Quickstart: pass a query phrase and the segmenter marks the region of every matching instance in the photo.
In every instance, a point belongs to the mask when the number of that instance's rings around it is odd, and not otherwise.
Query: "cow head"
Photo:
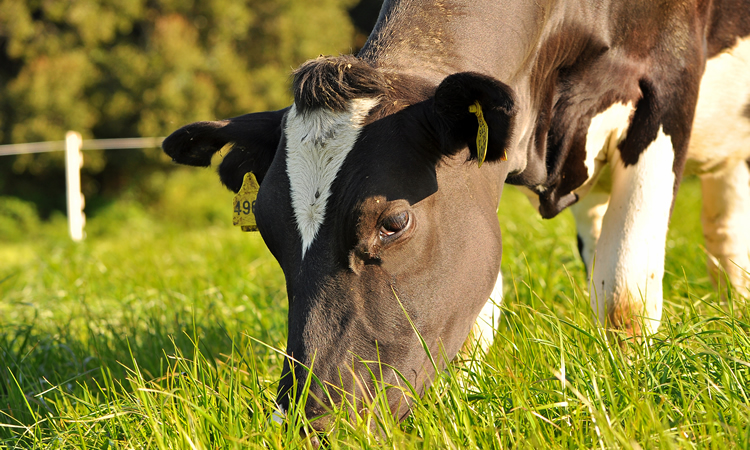
[[[254,210],[261,236],[285,273],[289,301],[287,359],[279,389],[279,405],[288,407],[290,393],[307,379],[309,366],[319,381],[332,387],[327,395],[316,381],[312,383],[305,413],[312,418],[324,413],[328,400],[340,401],[343,394],[360,401],[373,392],[372,373],[381,382],[397,385],[407,381],[421,393],[436,373],[414,329],[418,330],[439,368],[456,355],[496,282],[501,258],[500,228],[495,214],[507,170],[501,161],[508,145],[515,109],[511,89],[493,78],[473,73],[454,73],[436,87],[419,79],[383,72],[351,56],[311,60],[294,73],[295,104],[284,110],[251,114],[223,121],[194,123],[178,130],[164,141],[163,149],[179,163],[208,166],[212,155],[227,143],[234,145],[219,167],[220,178],[230,189],[237,191],[246,172],[253,171],[261,184]],[[476,161],[478,120],[468,109],[478,101],[489,129],[486,164],[479,169]],[[388,399],[392,413],[402,418],[409,412],[408,401],[394,389]]]

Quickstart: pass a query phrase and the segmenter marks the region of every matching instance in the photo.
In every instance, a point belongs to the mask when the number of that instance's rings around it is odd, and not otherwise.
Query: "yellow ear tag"
[[[473,113],[476,115],[478,122],[478,128],[476,140],[478,163],[478,167],[481,167],[486,157],[488,142],[488,126],[483,116],[482,109],[479,101],[475,101],[473,105],[469,106],[469,112]]]
[[[241,226],[242,231],[248,232],[251,231],[258,231],[254,211],[255,203],[259,189],[259,185],[255,176],[251,171],[244,175],[242,187],[234,197],[233,202],[233,225],[237,226]]]
[[[489,132],[487,123],[484,118],[481,106],[479,101],[475,101],[474,104],[469,106],[469,112],[476,115],[478,122],[478,128],[476,142],[477,147],[478,167],[481,167],[486,158],[488,143],[488,136]],[[507,154],[504,152],[501,160],[507,160]]]

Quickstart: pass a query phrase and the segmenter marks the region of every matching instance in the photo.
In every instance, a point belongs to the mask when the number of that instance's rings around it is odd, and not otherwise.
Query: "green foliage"
[[[0,197],[0,241],[20,241],[34,236],[39,226],[39,221],[36,208],[33,203],[23,201],[14,197]]]
[[[286,306],[283,275],[257,234],[242,233],[229,225],[231,194],[219,186],[211,172],[186,172],[151,182],[165,194],[164,206],[195,196],[203,199],[189,215],[176,206],[160,220],[153,211],[130,202],[109,205],[87,225],[88,239],[76,245],[67,239],[64,222],[40,225],[37,239],[0,245],[0,343],[0,448],[301,448],[308,444],[297,432],[307,422],[293,411],[284,427],[269,421],[283,360],[277,350],[285,348]],[[495,344],[482,361],[472,357],[470,348],[413,407],[413,414],[400,425],[389,416],[366,411],[349,421],[345,409],[333,410],[335,428],[326,437],[331,448],[749,448],[750,439],[750,309],[733,293],[718,293],[706,276],[695,206],[699,201],[698,182],[687,180],[678,196],[667,256],[664,322],[650,346],[631,344],[624,353],[592,324],[583,268],[576,255],[573,218],[567,212],[552,221],[542,221],[519,192],[508,186],[499,210],[504,244],[505,300]],[[215,213],[209,199],[227,207]]]
[[[0,0],[0,143],[21,143],[63,139],[67,130],[77,130],[86,138],[164,136],[188,122],[230,117],[249,112],[282,108],[291,102],[288,88],[290,71],[305,60],[323,54],[348,53],[354,33],[347,11],[353,0],[250,0],[243,2],[228,0],[50,0]],[[34,200],[45,213],[63,206],[57,179],[63,166],[62,153],[50,153],[3,158],[0,168],[0,192]],[[87,152],[83,181],[87,195],[115,196],[127,185],[140,181],[137,175],[157,168],[162,171],[167,160],[154,151],[131,151],[123,152]],[[44,199],[52,194],[57,200]]]
[[[155,172],[141,179],[141,183],[132,186],[121,194],[118,200],[99,205],[96,216],[86,227],[87,235],[93,237],[103,237],[109,234],[120,234],[125,228],[129,232],[147,233],[150,227],[156,226],[156,222],[171,224],[184,229],[202,228],[207,226],[231,224],[232,218],[231,208],[233,193],[219,185],[216,173],[212,170],[198,170],[186,167],[181,167],[169,172]]]

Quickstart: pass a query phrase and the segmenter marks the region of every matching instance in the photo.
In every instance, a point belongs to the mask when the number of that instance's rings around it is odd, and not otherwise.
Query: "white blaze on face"
[[[365,118],[369,112],[377,103],[377,99],[355,99],[350,102],[349,110],[342,112],[336,112],[322,108],[302,114],[297,111],[296,106],[292,106],[287,116],[286,127],[287,174],[290,181],[292,205],[302,242],[302,258],[312,244],[324,220],[331,187],[346,157],[352,149],[361,130]]]

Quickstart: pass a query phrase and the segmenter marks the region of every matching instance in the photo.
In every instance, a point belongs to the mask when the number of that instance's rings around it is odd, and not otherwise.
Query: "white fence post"
[[[66,135],[65,141],[54,141],[18,144],[0,145],[0,156],[28,154],[61,151],[64,143],[66,166],[66,180],[67,212],[70,236],[75,241],[81,241],[84,236],[83,228],[85,224],[85,215],[83,211],[85,200],[81,192],[80,169],[83,165],[83,157],[82,150],[99,149],[103,150],[114,149],[140,149],[160,147],[164,137],[102,139],[83,141],[80,134],[70,130]]]
[[[83,239],[83,229],[85,222],[85,216],[83,211],[84,205],[84,197],[81,191],[80,170],[83,164],[83,156],[81,151],[83,142],[80,133],[73,131],[66,132],[65,146],[66,178],[67,211],[70,237],[75,241],[79,241]]]

